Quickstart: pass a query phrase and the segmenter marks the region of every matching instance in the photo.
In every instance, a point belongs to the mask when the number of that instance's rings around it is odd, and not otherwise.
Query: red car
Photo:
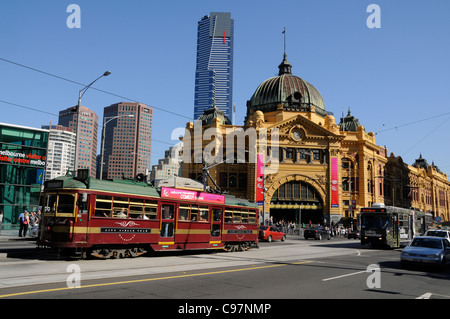
[[[286,237],[286,234],[277,230],[274,226],[260,226],[259,233],[259,239],[262,240],[267,240],[268,242],[272,242],[272,240],[278,240],[285,241]]]

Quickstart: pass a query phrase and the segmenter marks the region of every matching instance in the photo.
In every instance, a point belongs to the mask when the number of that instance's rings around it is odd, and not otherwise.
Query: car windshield
[[[443,238],[447,237],[446,234],[446,232],[440,231],[427,231],[426,235],[429,236],[443,237]]]
[[[260,230],[267,230],[268,228],[268,226],[260,226]]]
[[[416,247],[433,248],[438,249],[442,249],[442,243],[440,239],[426,238],[414,238],[414,239],[411,244],[411,246]]]

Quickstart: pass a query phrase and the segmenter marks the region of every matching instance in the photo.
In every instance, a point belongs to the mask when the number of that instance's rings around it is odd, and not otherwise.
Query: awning
[[[270,207],[270,208],[277,209],[297,209],[301,208],[303,210],[319,210],[323,209],[323,206],[321,205],[307,205],[289,204],[272,204],[271,202]]]

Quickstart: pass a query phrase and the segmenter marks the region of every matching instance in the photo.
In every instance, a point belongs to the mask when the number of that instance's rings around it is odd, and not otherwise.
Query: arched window
[[[319,203],[323,203],[320,195],[313,186],[305,182],[299,181],[292,181],[281,185],[275,192],[272,198],[271,202],[300,202]]]

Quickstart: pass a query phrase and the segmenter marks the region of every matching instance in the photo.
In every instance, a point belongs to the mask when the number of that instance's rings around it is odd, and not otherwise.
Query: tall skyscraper
[[[85,106],[81,106],[79,112],[80,116],[80,120],[77,137],[77,150],[76,159],[77,169],[84,168],[88,168],[90,171],[90,177],[96,177],[96,160],[98,140],[97,141],[98,131],[98,118],[97,114]],[[74,132],[77,132],[76,128],[77,120],[77,115],[75,111],[75,107],[71,107],[59,112],[59,119],[58,124],[69,128]]]
[[[209,16],[204,16],[198,23],[197,57],[196,62],[195,86],[194,107],[194,119],[197,119],[206,110],[211,108],[214,103],[216,107],[223,111],[228,118],[232,119],[232,95],[233,73],[233,54],[234,32],[234,21],[231,17],[231,13],[223,12],[211,12]]]
[[[152,126],[152,108],[144,104],[136,103],[120,102],[104,108],[104,116],[103,123],[106,123],[104,140],[103,179],[108,179],[133,178],[140,173],[148,175],[151,170],[151,148]]]

